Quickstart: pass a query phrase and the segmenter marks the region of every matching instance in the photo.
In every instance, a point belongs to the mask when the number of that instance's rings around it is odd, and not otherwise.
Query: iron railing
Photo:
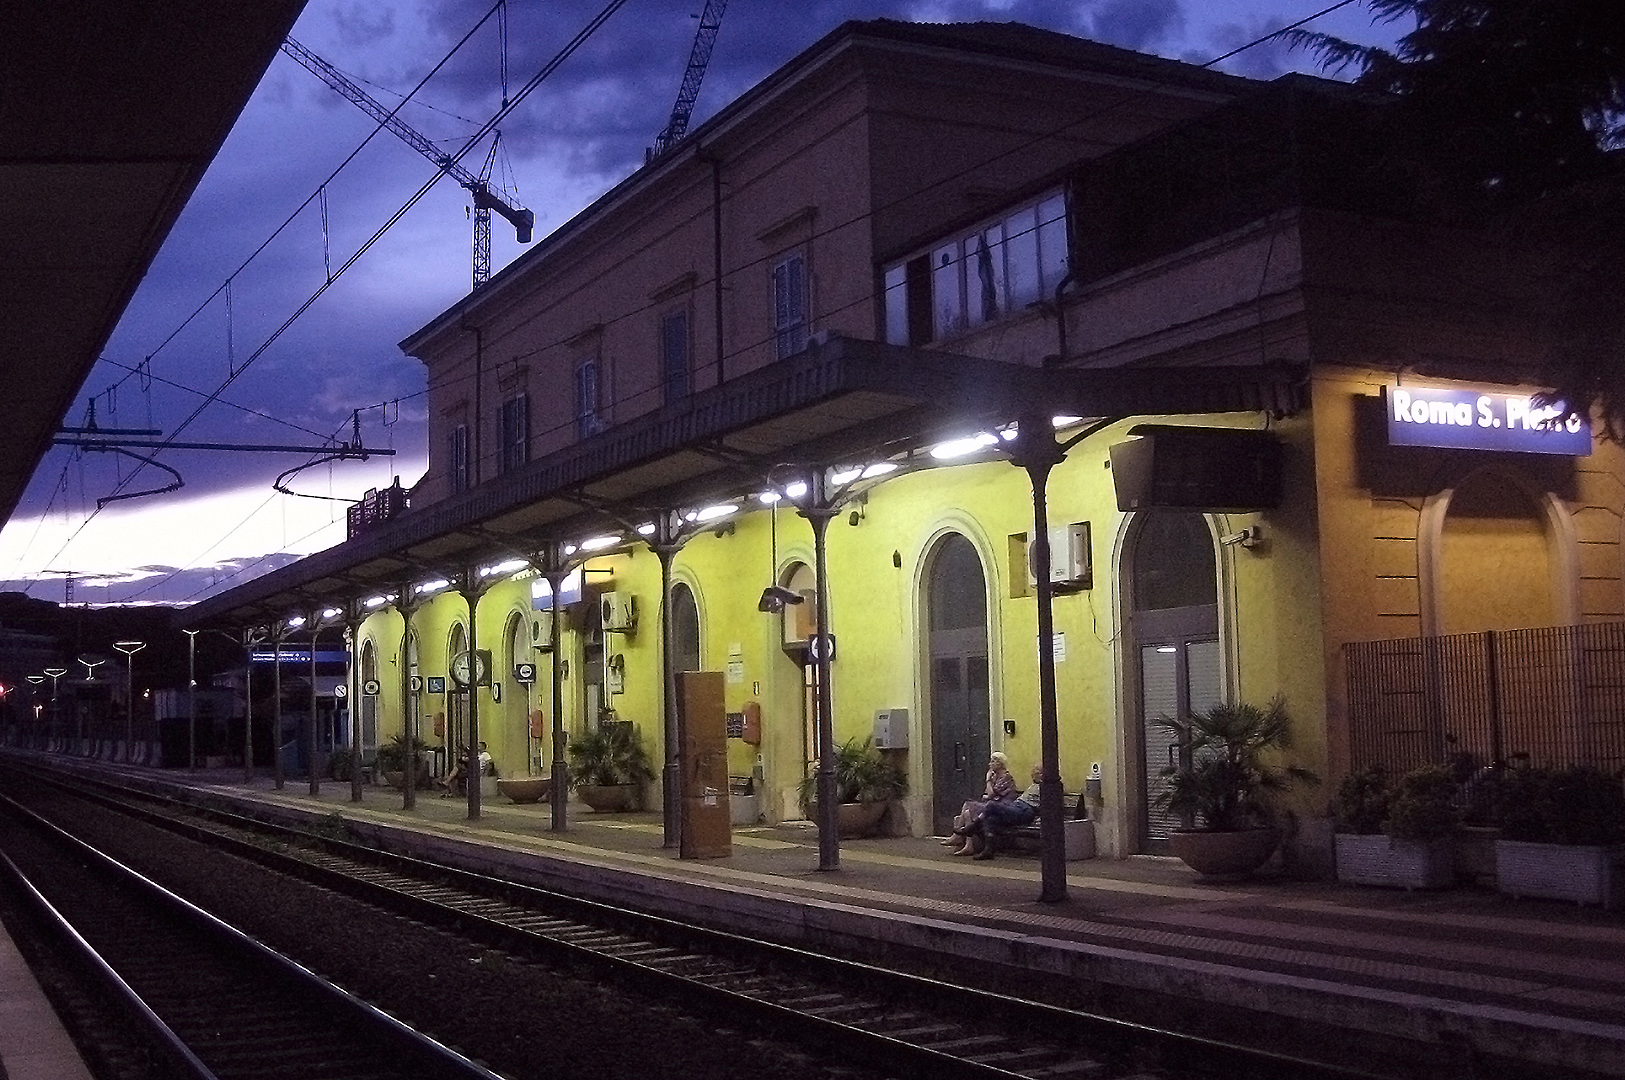
[[[1357,771],[1375,763],[1400,772],[1431,763],[1458,762],[1480,765],[1516,760],[1539,766],[1596,765],[1612,771],[1625,767],[1625,622],[1353,643],[1345,644],[1351,769]]]

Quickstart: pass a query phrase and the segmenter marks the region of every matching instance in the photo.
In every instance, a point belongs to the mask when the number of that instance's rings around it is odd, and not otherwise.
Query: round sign
[[[363,695],[376,696],[381,692],[381,685],[378,679],[367,679],[362,685]]]
[[[347,687],[344,683],[335,684],[334,691],[334,696],[337,698],[343,698],[347,696]]]

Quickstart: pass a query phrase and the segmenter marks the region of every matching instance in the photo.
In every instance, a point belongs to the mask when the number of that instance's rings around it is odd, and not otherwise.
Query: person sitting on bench
[[[460,782],[465,769],[466,759],[459,759],[454,767],[444,780],[442,786],[446,789],[440,797],[447,798],[451,797],[460,790]],[[487,749],[485,740],[478,743],[479,774],[483,776],[492,773],[493,760]]]
[[[968,842],[955,855],[969,855],[981,861],[994,858],[1002,830],[1009,828],[1020,828],[1032,822],[1038,816],[1042,771],[1042,765],[1035,765],[1031,772],[1032,783],[1017,799],[1006,802],[995,802],[987,805],[980,816],[966,832]]]
[[[990,757],[983,793],[980,798],[964,801],[961,812],[954,820],[951,835],[941,842],[957,852],[966,845],[968,831],[990,803],[1014,800],[1018,793],[1013,775],[1009,773],[1007,758],[1003,752],[993,752]]]

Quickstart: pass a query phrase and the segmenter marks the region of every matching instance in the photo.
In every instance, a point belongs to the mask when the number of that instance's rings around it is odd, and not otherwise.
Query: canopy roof
[[[1095,418],[1246,411],[1293,412],[1302,406],[1304,371],[1280,366],[1110,370],[1044,369],[839,337],[556,452],[472,490],[377,525],[371,531],[188,608],[178,618],[185,627],[271,624],[316,606],[338,606],[397,590],[404,581],[455,576],[470,569],[611,531],[625,531],[666,511],[701,507],[766,489],[769,473],[788,465],[803,470],[912,459],[931,445],[1009,424],[1025,415]]]

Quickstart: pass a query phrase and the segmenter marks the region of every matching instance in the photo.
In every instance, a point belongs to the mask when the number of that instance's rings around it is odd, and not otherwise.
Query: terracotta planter
[[[1230,831],[1198,830],[1174,830],[1170,835],[1170,848],[1174,854],[1204,877],[1219,879],[1233,879],[1247,876],[1264,864],[1274,851],[1279,841],[1279,831],[1272,827]]]
[[[842,803],[837,806],[837,836],[842,839],[854,839],[872,836],[878,829],[889,803],[881,802],[865,802]],[[818,802],[812,802],[807,805],[808,818],[816,823],[820,820]]]
[[[1446,888],[1455,881],[1455,854],[1449,838],[1431,841],[1397,839],[1384,835],[1338,834],[1335,838],[1337,880],[1346,884],[1413,889]]]
[[[589,785],[583,784],[576,788],[577,796],[595,813],[616,813],[629,811],[636,805],[636,785]]]
[[[548,797],[550,793],[551,781],[550,777],[525,777],[523,778],[496,778],[496,787],[499,793],[515,803],[520,804],[536,803]]]

